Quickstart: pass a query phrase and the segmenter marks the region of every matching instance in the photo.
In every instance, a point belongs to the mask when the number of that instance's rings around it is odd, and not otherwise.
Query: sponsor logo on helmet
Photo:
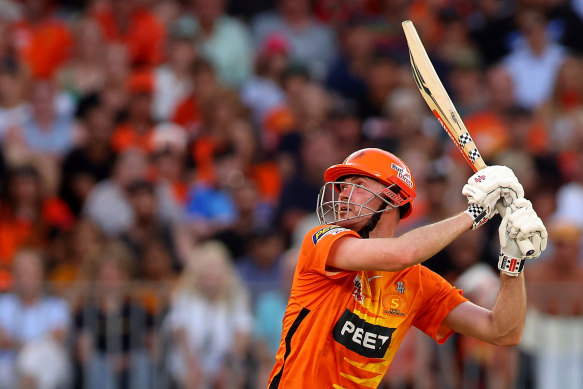
[[[413,187],[413,183],[411,175],[407,169],[392,162],[391,167],[398,172],[398,178],[402,181],[408,186],[412,189]]]
[[[314,233],[312,237],[313,244],[315,245],[324,237],[328,235],[335,235],[344,231],[348,231],[348,229],[342,227],[336,226],[325,226]]]

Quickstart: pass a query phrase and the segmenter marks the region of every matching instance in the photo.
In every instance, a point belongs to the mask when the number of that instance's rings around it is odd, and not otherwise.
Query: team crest
[[[399,294],[403,294],[405,290],[404,283],[405,282],[397,282],[397,284],[396,289]]]

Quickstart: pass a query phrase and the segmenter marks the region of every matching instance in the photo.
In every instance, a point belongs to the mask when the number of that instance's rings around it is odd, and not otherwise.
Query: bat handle
[[[522,240],[516,240],[517,244],[523,255],[528,256],[532,255],[535,251],[532,242],[528,239],[524,239]],[[499,202],[496,207],[501,216],[504,217],[507,211],[507,209],[504,205]],[[512,213],[516,210],[516,206],[512,203],[509,207]]]

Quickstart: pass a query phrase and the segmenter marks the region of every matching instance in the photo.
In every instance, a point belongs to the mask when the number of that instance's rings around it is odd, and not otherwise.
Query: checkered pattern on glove
[[[487,222],[488,218],[487,219],[488,213],[484,208],[480,206],[475,204],[471,204],[466,210],[465,212],[471,216],[474,221],[471,229],[476,229],[482,225]]]

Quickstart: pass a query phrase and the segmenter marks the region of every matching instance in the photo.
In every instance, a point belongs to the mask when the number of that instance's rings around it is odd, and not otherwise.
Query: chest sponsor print
[[[392,335],[395,329],[369,323],[359,317],[354,313],[346,309],[335,325],[333,331],[333,337],[335,341],[341,344],[350,350],[362,356],[370,358],[383,358],[391,342]]]

